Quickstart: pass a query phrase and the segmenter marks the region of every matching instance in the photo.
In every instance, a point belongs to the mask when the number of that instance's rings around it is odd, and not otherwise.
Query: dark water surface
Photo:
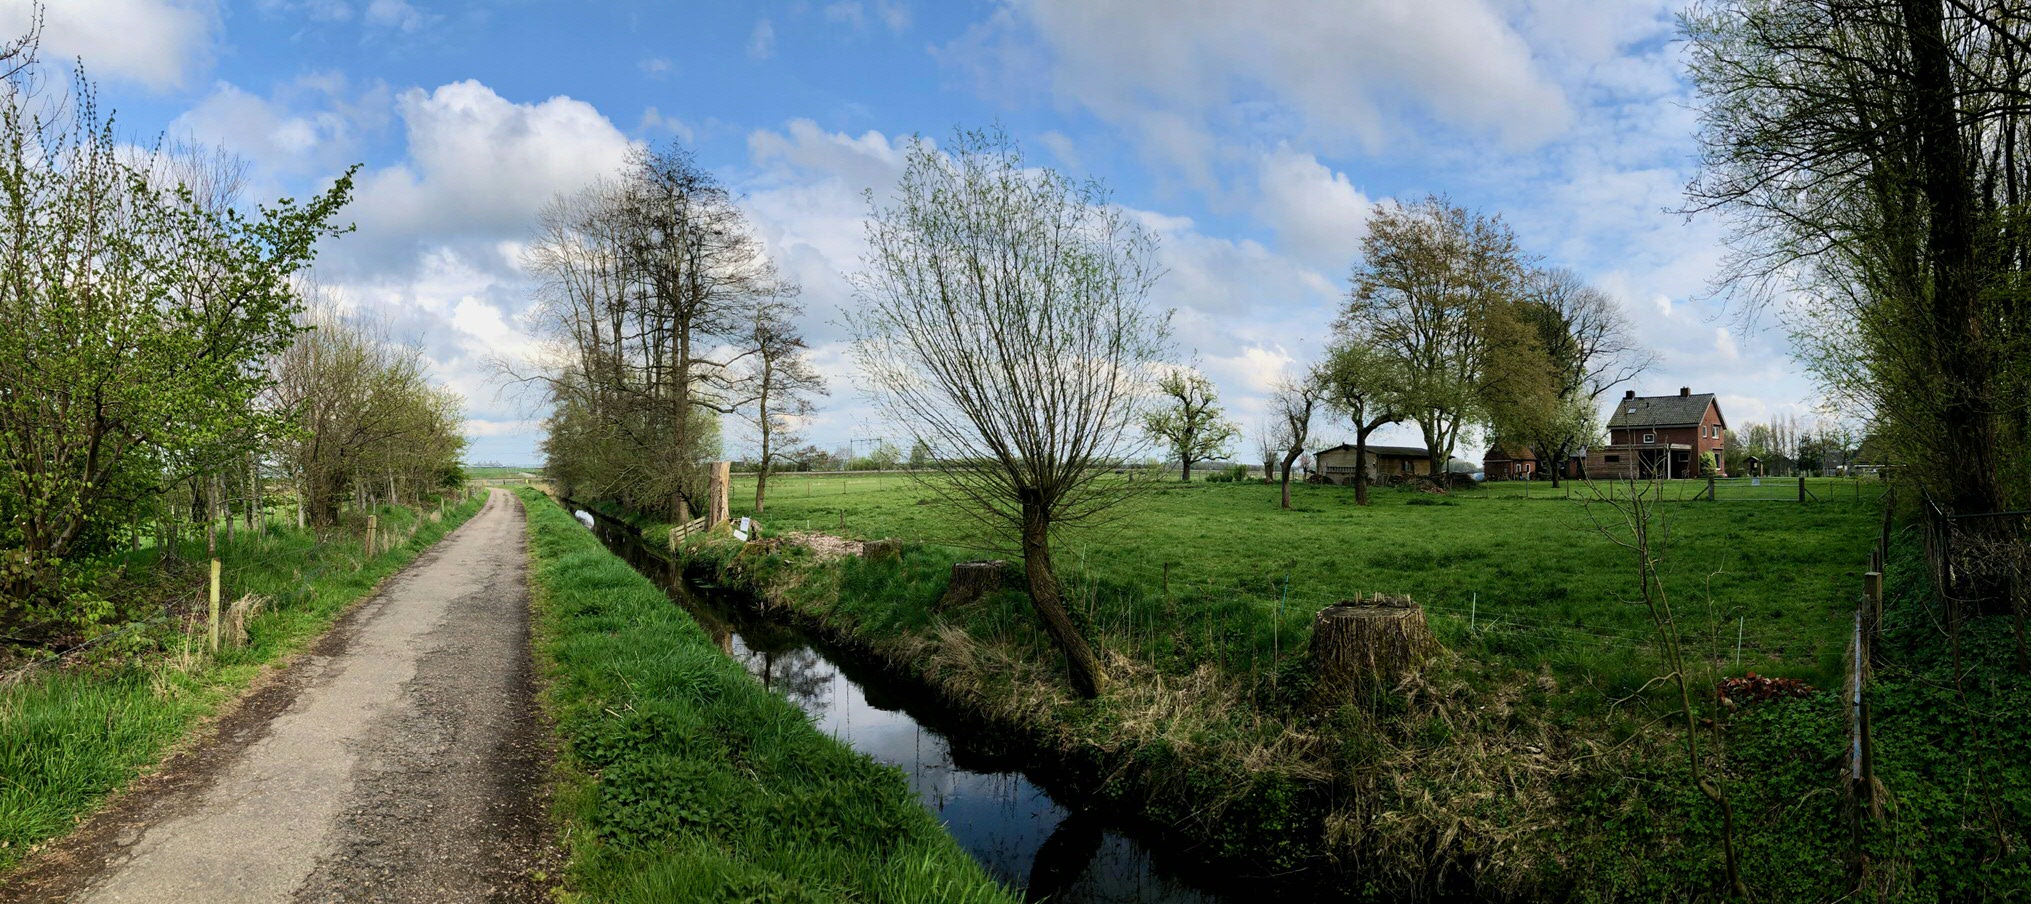
[[[1141,844],[1121,833],[1104,814],[1068,805],[1023,774],[1021,760],[978,743],[911,689],[899,687],[878,672],[854,666],[796,628],[767,619],[708,590],[691,587],[669,561],[647,550],[629,528],[600,516],[592,527],[605,544],[658,584],[758,679],[802,708],[818,728],[876,760],[901,768],[919,800],[941,819],[954,838],[1002,883],[1027,891],[1028,898],[1080,904],[1143,902],[1194,904],[1229,900],[1192,886],[1162,867]]]

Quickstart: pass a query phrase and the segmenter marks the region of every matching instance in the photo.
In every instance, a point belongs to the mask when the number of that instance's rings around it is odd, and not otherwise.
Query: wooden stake
[[[216,653],[219,648],[221,561],[215,557],[210,560],[209,609],[209,639],[211,652]]]
[[[377,515],[370,514],[368,520],[365,541],[365,555],[370,558],[376,554],[375,545],[375,537],[377,525]]]

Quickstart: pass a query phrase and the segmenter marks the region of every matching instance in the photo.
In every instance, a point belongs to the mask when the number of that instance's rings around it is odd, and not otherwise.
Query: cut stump
[[[1378,594],[1371,600],[1345,600],[1322,609],[1315,617],[1309,655],[1314,673],[1314,702],[1329,709],[1348,702],[1369,700],[1396,687],[1404,677],[1420,668],[1439,649],[1421,608],[1408,597],[1385,597]]]
[[[967,605],[1002,588],[1005,563],[999,560],[958,562],[953,564],[948,588],[935,607],[939,610],[946,610]]]
[[[862,556],[869,561],[877,561],[900,560],[902,553],[902,541],[897,539],[868,540],[863,544]]]

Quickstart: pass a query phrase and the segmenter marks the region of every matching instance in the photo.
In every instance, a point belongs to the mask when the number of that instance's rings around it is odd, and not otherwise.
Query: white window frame
[[[1655,444],[1655,433],[1643,433],[1643,443],[1648,444]]]

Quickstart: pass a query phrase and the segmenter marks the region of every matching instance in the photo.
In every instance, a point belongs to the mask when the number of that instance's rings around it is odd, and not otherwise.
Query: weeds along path
[[[70,875],[40,886],[38,899],[64,897],[80,902],[541,901],[536,869],[548,858],[541,795],[544,761],[529,659],[524,512],[515,495],[495,490],[482,511],[391,580],[268,688],[224,723],[215,740],[181,766],[191,772],[116,806],[83,832]]]

